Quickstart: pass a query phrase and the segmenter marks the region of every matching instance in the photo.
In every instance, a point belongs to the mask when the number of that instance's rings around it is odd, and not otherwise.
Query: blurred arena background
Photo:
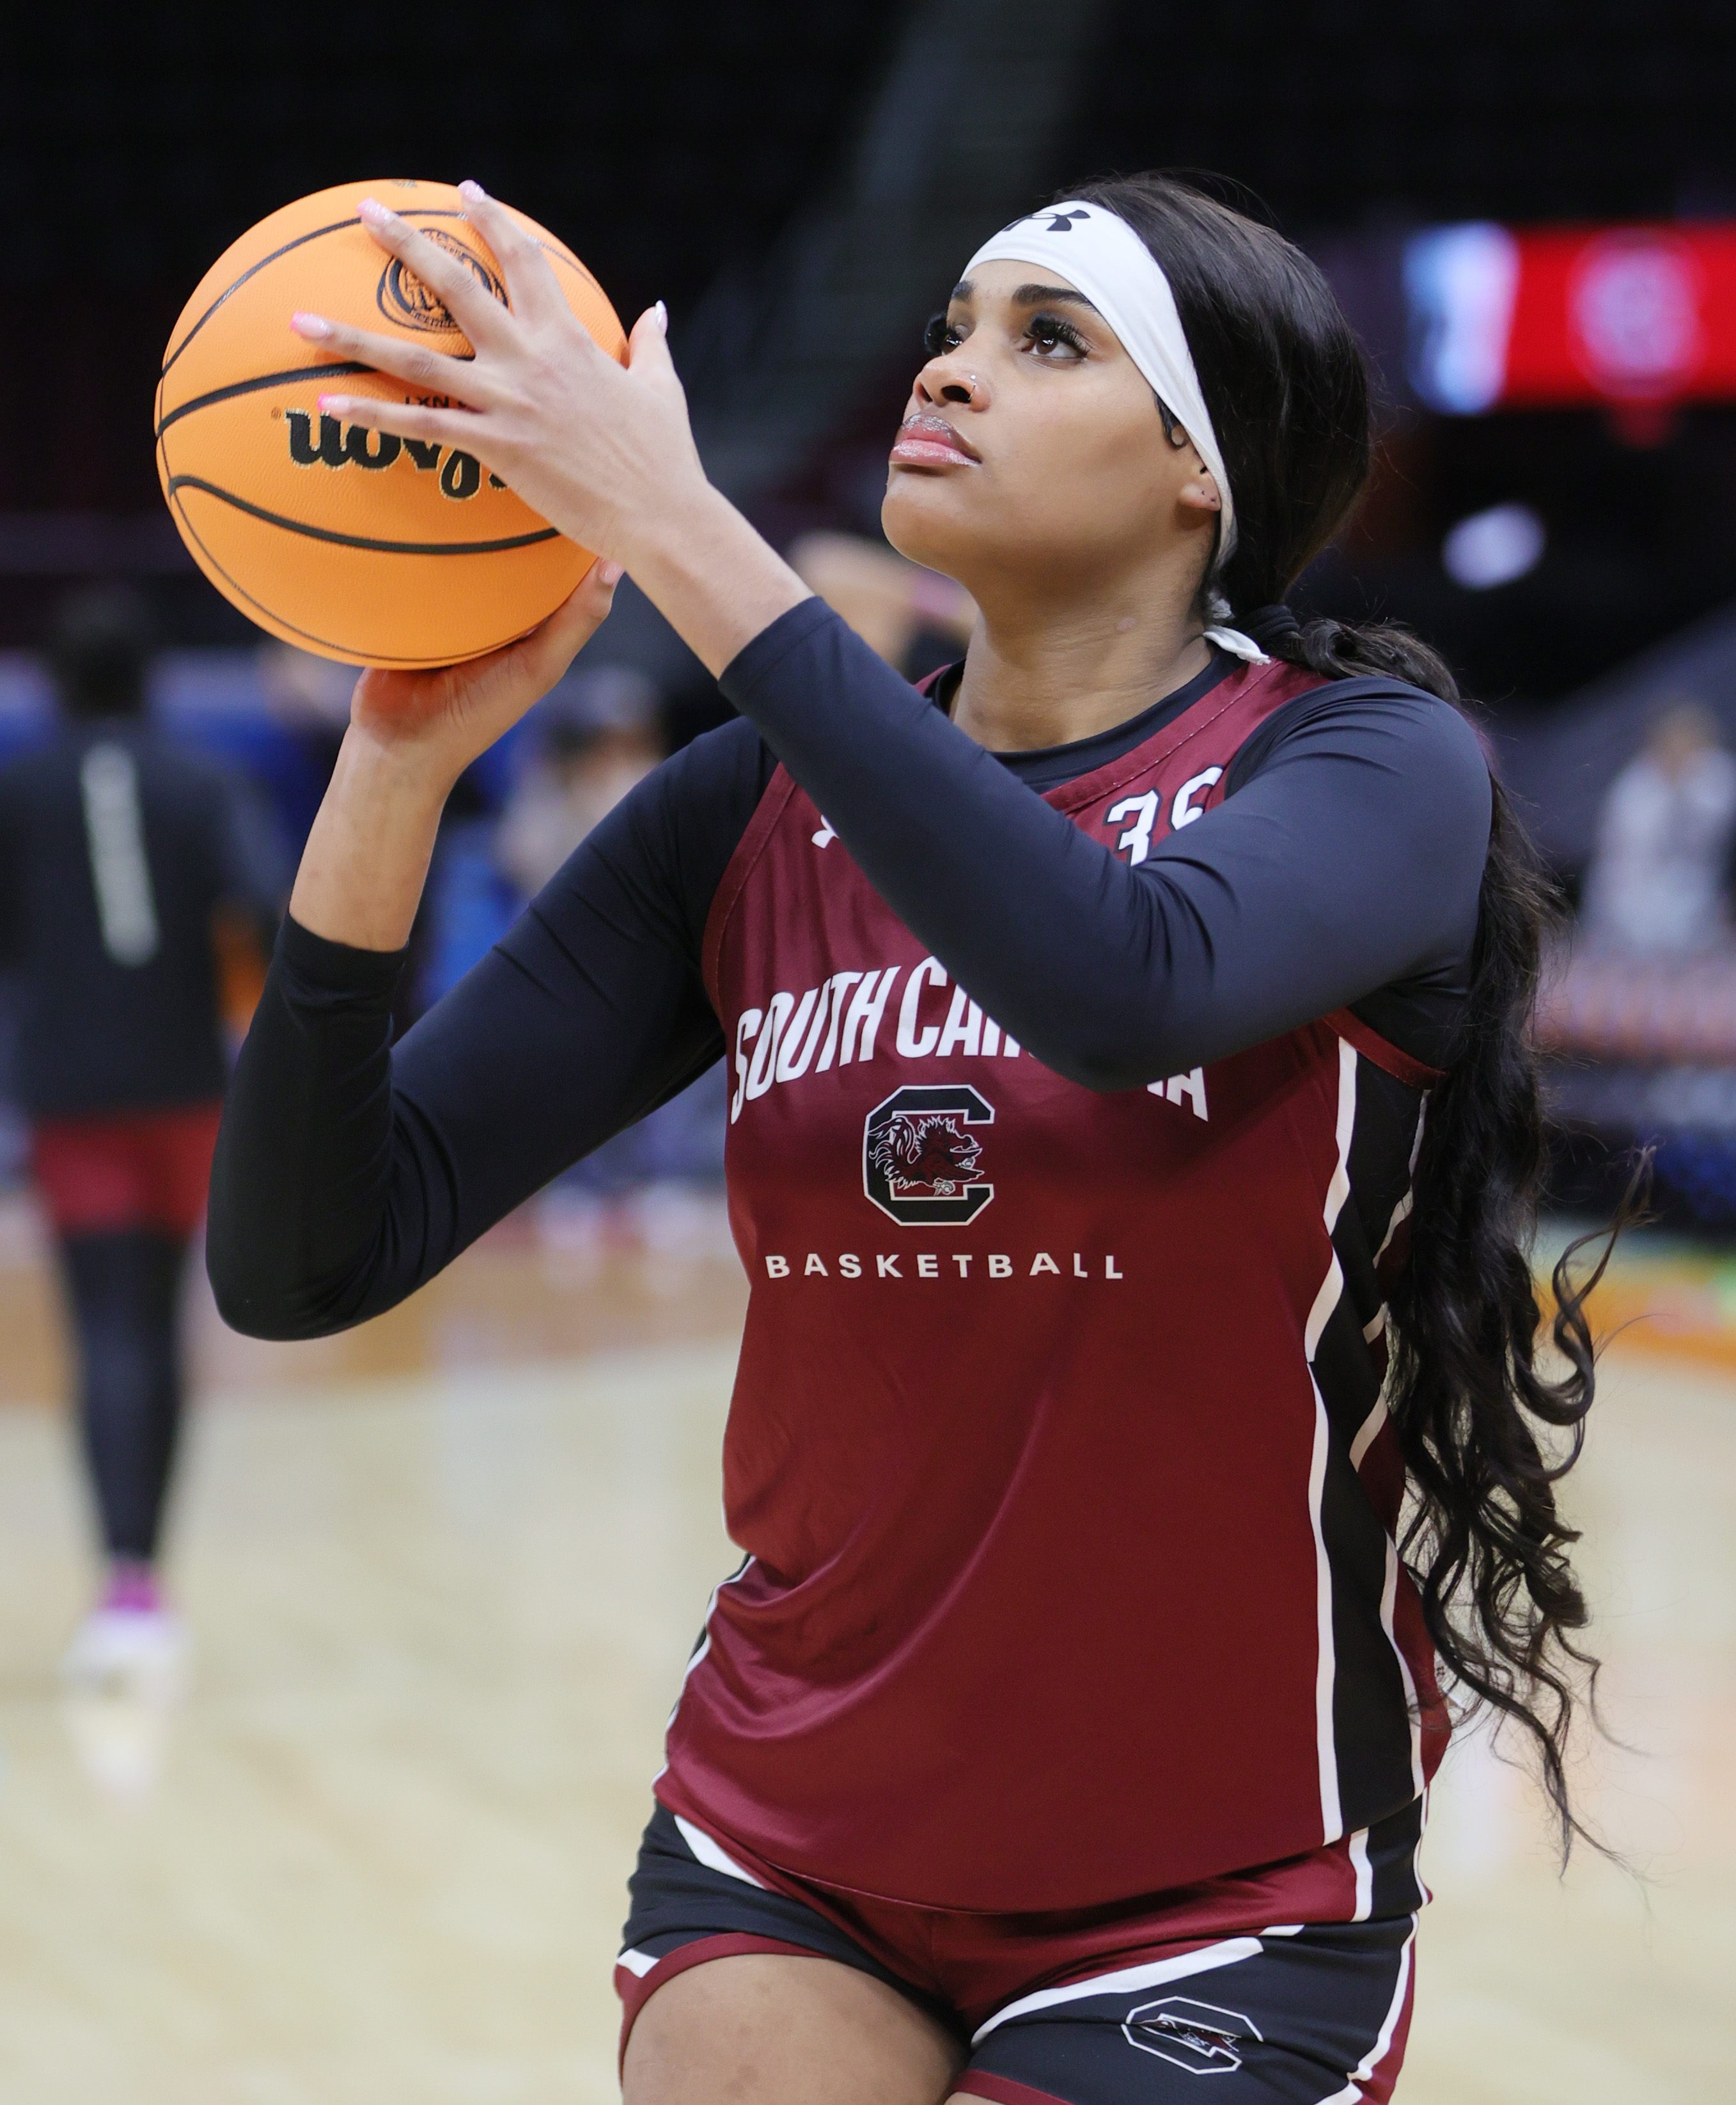
[[[1418,2017],[1401,2095],[1416,2103],[1706,2100],[1736,2086],[1729,1888],[1736,1866],[1736,12],[1711,0],[1531,0],[1380,8],[1364,0],[1222,0],[1212,8],[1036,0],[736,0],[347,9],[340,19],[171,2],[155,10],[41,9],[9,25],[0,100],[11,314],[0,412],[0,760],[42,741],[54,712],[43,641],[68,593],[122,586],[149,610],[150,712],[167,737],[227,770],[258,869],[286,886],[342,733],[348,677],[260,638],[192,569],[157,494],[149,426],[159,348],[190,287],[229,240],[289,198],[356,175],[476,176],[571,242],[628,317],[662,297],[710,472],[876,646],[914,675],[958,654],[969,603],[888,552],[876,525],[885,454],[928,317],[980,235],[1081,175],[1155,165],[1216,170],[1325,265],[1380,369],[1380,470],[1353,530],[1304,580],[1300,601],[1411,621],[1452,660],[1572,905],[1541,1018],[1555,1125],[1550,1249],[1606,1212],[1636,1146],[1656,1148],[1656,1225],[1627,1240],[1600,1294],[1608,1383],[1571,1497],[1586,1530],[1613,1740],[1586,1748],[1580,1788],[1639,1879],[1582,1853],[1558,1882],[1536,1794],[1481,1734],[1456,1746],[1435,1795]],[[224,1333],[199,1276],[186,1289],[195,1406],[166,1566],[195,1646],[186,1689],[128,1690],[56,1675],[97,1582],[65,1402],[74,1379],[12,1059],[20,990],[0,979],[0,2094],[37,2105],[332,2105],[382,2096],[521,2105],[614,2095],[611,1958],[662,1723],[705,1593],[724,1568],[716,1455],[744,1294],[721,1203],[721,1093],[704,1084],[567,1176],[405,1309],[338,1340],[275,1347]],[[648,605],[624,585],[615,614],[555,694],[460,785],[438,847],[404,1020],[461,974],[625,786],[725,713],[713,684]],[[244,1030],[257,940],[219,927],[230,1030]]]

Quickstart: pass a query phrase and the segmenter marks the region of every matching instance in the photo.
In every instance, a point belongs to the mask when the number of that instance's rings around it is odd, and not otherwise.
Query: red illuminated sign
[[[1664,225],[1515,230],[1480,223],[1435,229],[1412,239],[1406,249],[1405,279],[1412,323],[1411,378],[1425,402],[1450,413],[1602,403],[1644,409],[1688,401],[1736,400],[1736,224]]]

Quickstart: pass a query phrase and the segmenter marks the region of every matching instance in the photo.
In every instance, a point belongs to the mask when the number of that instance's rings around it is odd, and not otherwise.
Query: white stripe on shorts
[[[763,1891],[764,1884],[732,1858],[711,1836],[678,1814],[673,1817],[678,1830],[697,1861],[709,1868],[733,1877]]]
[[[974,2048],[991,2032],[1009,2019],[1072,2000],[1142,1989],[1235,1964],[1259,1955],[1263,1948],[1257,1938],[1240,1936],[1170,1959],[1127,1968],[1034,1993],[1012,2002],[996,2013],[973,2034],[970,2044]]]
[[[1322,2102],[1322,2105],[1360,2105],[1366,2095],[1362,2085],[1370,2080],[1391,2049],[1394,2035],[1404,2004],[1410,1978],[1412,1951],[1416,1924],[1413,1915],[1411,1933],[1402,1948],[1394,1993],[1385,2019],[1370,2052],[1353,2071],[1345,2087]]]

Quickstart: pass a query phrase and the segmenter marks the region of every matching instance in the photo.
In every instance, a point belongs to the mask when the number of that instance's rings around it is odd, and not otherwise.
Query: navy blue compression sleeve
[[[808,600],[762,632],[726,669],[721,686],[814,800],[882,896],[985,1009],[1054,1070],[1096,1089],[1127,1088],[1245,1048],[1402,981],[1461,981],[1474,927],[1490,817],[1490,780],[1474,733],[1455,709],[1402,686],[1337,703],[1302,721],[1235,794],[1131,868],[1045,802],[882,662],[821,601]]]

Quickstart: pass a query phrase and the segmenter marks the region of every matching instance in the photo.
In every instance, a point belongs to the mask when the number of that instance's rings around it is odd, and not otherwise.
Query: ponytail
[[[1534,1745],[1566,1851],[1582,1829],[1570,1805],[1564,1754],[1581,1690],[1595,1692],[1597,1663],[1580,1643],[1589,1612],[1568,1554],[1577,1537],[1558,1510],[1556,1486],[1579,1455],[1595,1388],[1594,1352],[1584,1300],[1604,1270],[1615,1229],[1586,1278],[1572,1277],[1577,1244],[1555,1266],[1552,1339],[1563,1365],[1558,1374],[1537,1365],[1540,1314],[1531,1260],[1546,1152],[1531,1028],[1544,935],[1558,905],[1521,823],[1497,781],[1459,1050],[1430,1099],[1416,1171],[1408,1261],[1389,1297],[1392,1351],[1385,1399],[1407,1472],[1408,1507],[1399,1547],[1440,1660],[1459,1691],[1516,1723]],[[1443,659],[1398,625],[1301,618],[1284,604],[1289,588],[1342,525],[1368,478],[1371,451],[1367,376],[1361,351],[1318,266],[1275,232],[1173,177],[1150,174],[1085,185],[1069,193],[1112,209],[1140,235],[1169,280],[1235,493],[1239,533],[1228,559],[1201,581],[1201,607],[1228,601],[1230,621],[1273,655],[1331,680],[1369,676],[1403,682],[1461,707],[1457,683]],[[1636,1176],[1616,1225],[1634,1216],[1640,1179]]]
[[[1461,1689],[1514,1721],[1532,1741],[1566,1852],[1582,1828],[1571,1806],[1564,1760],[1580,1681],[1594,1693],[1598,1663],[1577,1642],[1590,1617],[1568,1553],[1579,1537],[1559,1510],[1555,1486],[1579,1456],[1595,1390],[1594,1347],[1583,1304],[1608,1264],[1614,1227],[1588,1276],[1574,1281],[1573,1262],[1591,1237],[1573,1245],[1555,1267],[1552,1339],[1564,1369],[1553,1379],[1537,1365],[1541,1317],[1530,1253],[1545,1167],[1543,1124],[1530,1027],[1540,972],[1541,937],[1559,906],[1521,822],[1497,780],[1459,1053],[1430,1097],[1415,1178],[1408,1257],[1390,1294],[1392,1358],[1386,1401],[1407,1472],[1411,1504],[1400,1551],[1419,1593],[1426,1626],[1445,1669]],[[1459,705],[1457,683],[1439,656],[1397,624],[1357,625],[1292,619],[1267,628],[1263,648],[1331,679],[1375,675],[1401,681]],[[1616,1226],[1637,1212],[1638,1178]]]

